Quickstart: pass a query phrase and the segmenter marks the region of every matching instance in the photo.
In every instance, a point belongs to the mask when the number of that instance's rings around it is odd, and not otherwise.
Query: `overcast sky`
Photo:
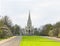
[[[0,0],[0,16],[5,16],[5,15],[9,16],[13,23],[16,24],[20,25],[21,27],[25,27],[26,26],[29,13],[29,9],[30,10],[31,18],[33,27],[34,26],[35,27],[39,27],[48,23],[54,24],[55,23],[59,21],[60,21],[60,0]]]

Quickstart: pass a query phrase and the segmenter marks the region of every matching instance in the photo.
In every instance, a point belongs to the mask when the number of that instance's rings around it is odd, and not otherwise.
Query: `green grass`
[[[20,44],[20,46],[60,46],[60,42],[59,42],[49,39],[38,36],[23,36],[22,40]]]
[[[9,37],[5,38],[0,38],[0,41],[6,39],[11,38]]]
[[[0,41],[5,39],[7,38],[0,38]]]
[[[0,41],[4,39],[0,38]]]

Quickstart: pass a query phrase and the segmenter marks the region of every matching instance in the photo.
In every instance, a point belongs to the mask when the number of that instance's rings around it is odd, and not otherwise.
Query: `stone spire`
[[[29,10],[29,15],[27,25],[29,27],[33,26],[32,25],[32,24],[30,16],[30,12]]]

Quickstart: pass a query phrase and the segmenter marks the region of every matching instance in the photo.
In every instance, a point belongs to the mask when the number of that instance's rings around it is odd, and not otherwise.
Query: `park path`
[[[1,44],[0,45],[1,46],[19,46],[21,40],[21,36],[16,36],[16,37],[8,41]]]
[[[60,38],[52,37],[45,36],[41,36],[41,37],[46,38],[53,40],[60,42]]]

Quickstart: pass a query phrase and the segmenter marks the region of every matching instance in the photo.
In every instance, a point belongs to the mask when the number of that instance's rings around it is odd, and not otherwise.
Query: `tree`
[[[55,35],[58,37],[60,37],[60,22],[58,22],[54,25],[54,29],[56,29]]]
[[[20,27],[16,24],[14,27],[14,34],[16,35],[20,35]]]
[[[6,38],[12,36],[12,33],[9,28],[5,25],[2,27],[0,27],[0,38]]]
[[[5,37],[2,35],[5,35],[3,31],[1,29],[0,31],[0,38],[1,38]]]
[[[41,35],[48,36],[49,31],[54,28],[53,27],[51,24],[45,24],[47,25],[43,26],[43,28],[41,32],[40,33]]]
[[[60,22],[57,22],[57,23],[53,25],[53,29],[49,31],[49,34],[48,32],[49,36],[57,37],[60,37]]]
[[[4,26],[4,24],[1,18],[0,20],[0,27]]]
[[[60,28],[60,22],[57,22],[54,26],[54,28]]]
[[[9,18],[8,16],[4,16],[2,19],[2,21],[4,24],[5,25],[9,28],[12,33],[12,22]]]
[[[0,18],[0,38],[1,38],[5,37],[3,36],[4,34],[2,30],[1,29],[2,26],[3,28],[4,24]]]
[[[36,29],[38,28],[35,28],[34,33],[34,35],[40,35],[40,32]]]
[[[50,30],[48,34],[49,34],[49,36],[57,37],[58,35],[58,29],[54,29]]]
[[[4,16],[2,19],[3,23],[9,27],[13,26],[12,25],[12,23],[8,16]]]
[[[11,23],[10,19],[6,16],[4,16],[4,17],[0,19],[0,38],[7,37],[8,37],[12,36],[11,27]]]

